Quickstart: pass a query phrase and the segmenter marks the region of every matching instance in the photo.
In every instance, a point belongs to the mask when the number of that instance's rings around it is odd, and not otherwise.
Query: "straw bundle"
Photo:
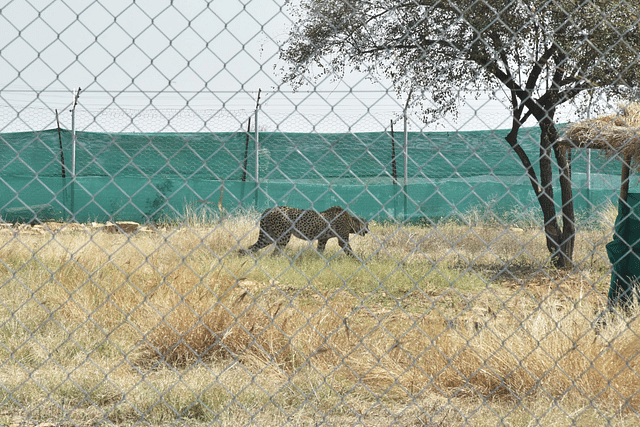
[[[560,143],[564,146],[572,148],[588,148],[604,150],[607,155],[619,155],[624,158],[629,158],[636,167],[640,164],[640,103],[630,103],[620,109],[619,113],[610,115],[601,116],[597,118],[576,123],[567,127],[564,137]]]

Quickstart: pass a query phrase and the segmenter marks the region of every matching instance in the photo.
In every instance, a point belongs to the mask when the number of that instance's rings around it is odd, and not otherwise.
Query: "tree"
[[[291,6],[296,23],[280,56],[289,64],[284,79],[296,87],[315,77],[327,74],[341,75],[349,67],[390,79],[399,94],[411,91],[424,94],[422,109],[425,121],[435,120],[446,114],[456,114],[465,97],[482,91],[502,89],[512,118],[511,129],[506,139],[525,168],[543,214],[548,249],[556,266],[571,266],[575,236],[573,199],[567,155],[556,143],[559,137],[555,119],[558,107],[570,101],[579,107],[587,96],[625,97],[635,89],[640,78],[640,9],[631,1],[617,3],[605,0],[514,0],[507,4],[502,0],[301,0]],[[541,128],[538,178],[531,160],[518,143],[518,130],[532,116]],[[554,156],[558,168],[562,200],[560,224],[553,199],[552,172]]]

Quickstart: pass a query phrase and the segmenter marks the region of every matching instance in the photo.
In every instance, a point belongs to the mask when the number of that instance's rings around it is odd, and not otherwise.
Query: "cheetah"
[[[349,234],[365,235],[368,231],[367,222],[361,218],[350,215],[346,210],[337,206],[332,207],[322,212],[301,209],[284,206],[267,209],[262,215],[260,222],[260,232],[257,242],[249,247],[247,251],[242,250],[243,255],[249,252],[253,253],[274,243],[281,253],[284,249],[292,235],[310,242],[318,240],[317,251],[322,254],[325,249],[327,242],[330,238],[336,237],[343,250],[351,257],[356,257],[349,244]]]

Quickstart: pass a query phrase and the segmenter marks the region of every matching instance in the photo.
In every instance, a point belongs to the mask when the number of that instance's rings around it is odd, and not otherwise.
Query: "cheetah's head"
[[[367,234],[369,232],[368,227],[368,223],[363,219],[358,217],[352,216],[351,217],[351,222],[350,220],[351,229],[351,233],[356,234],[363,236]]]

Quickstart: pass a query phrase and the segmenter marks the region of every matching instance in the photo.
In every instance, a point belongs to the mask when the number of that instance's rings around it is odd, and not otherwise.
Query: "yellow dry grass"
[[[609,272],[603,245],[611,239],[612,214],[604,212],[597,226],[581,228],[576,247],[577,269],[568,273],[549,270],[543,235],[538,227],[519,228],[452,221],[428,227],[372,224],[371,234],[352,243],[363,264],[338,253],[336,243],[329,244],[326,261],[303,242],[292,242],[285,257],[262,256],[257,260],[236,255],[237,242],[247,246],[256,237],[255,216],[217,219],[215,224],[195,221],[127,236],[85,226],[49,224],[47,229],[0,230],[0,336],[1,423],[34,423],[93,424],[105,421],[123,426],[141,421],[155,425],[173,424],[270,425],[360,424],[365,425],[497,425],[637,425],[640,406],[640,324],[634,315],[609,315],[600,330],[593,327],[605,303]]]

